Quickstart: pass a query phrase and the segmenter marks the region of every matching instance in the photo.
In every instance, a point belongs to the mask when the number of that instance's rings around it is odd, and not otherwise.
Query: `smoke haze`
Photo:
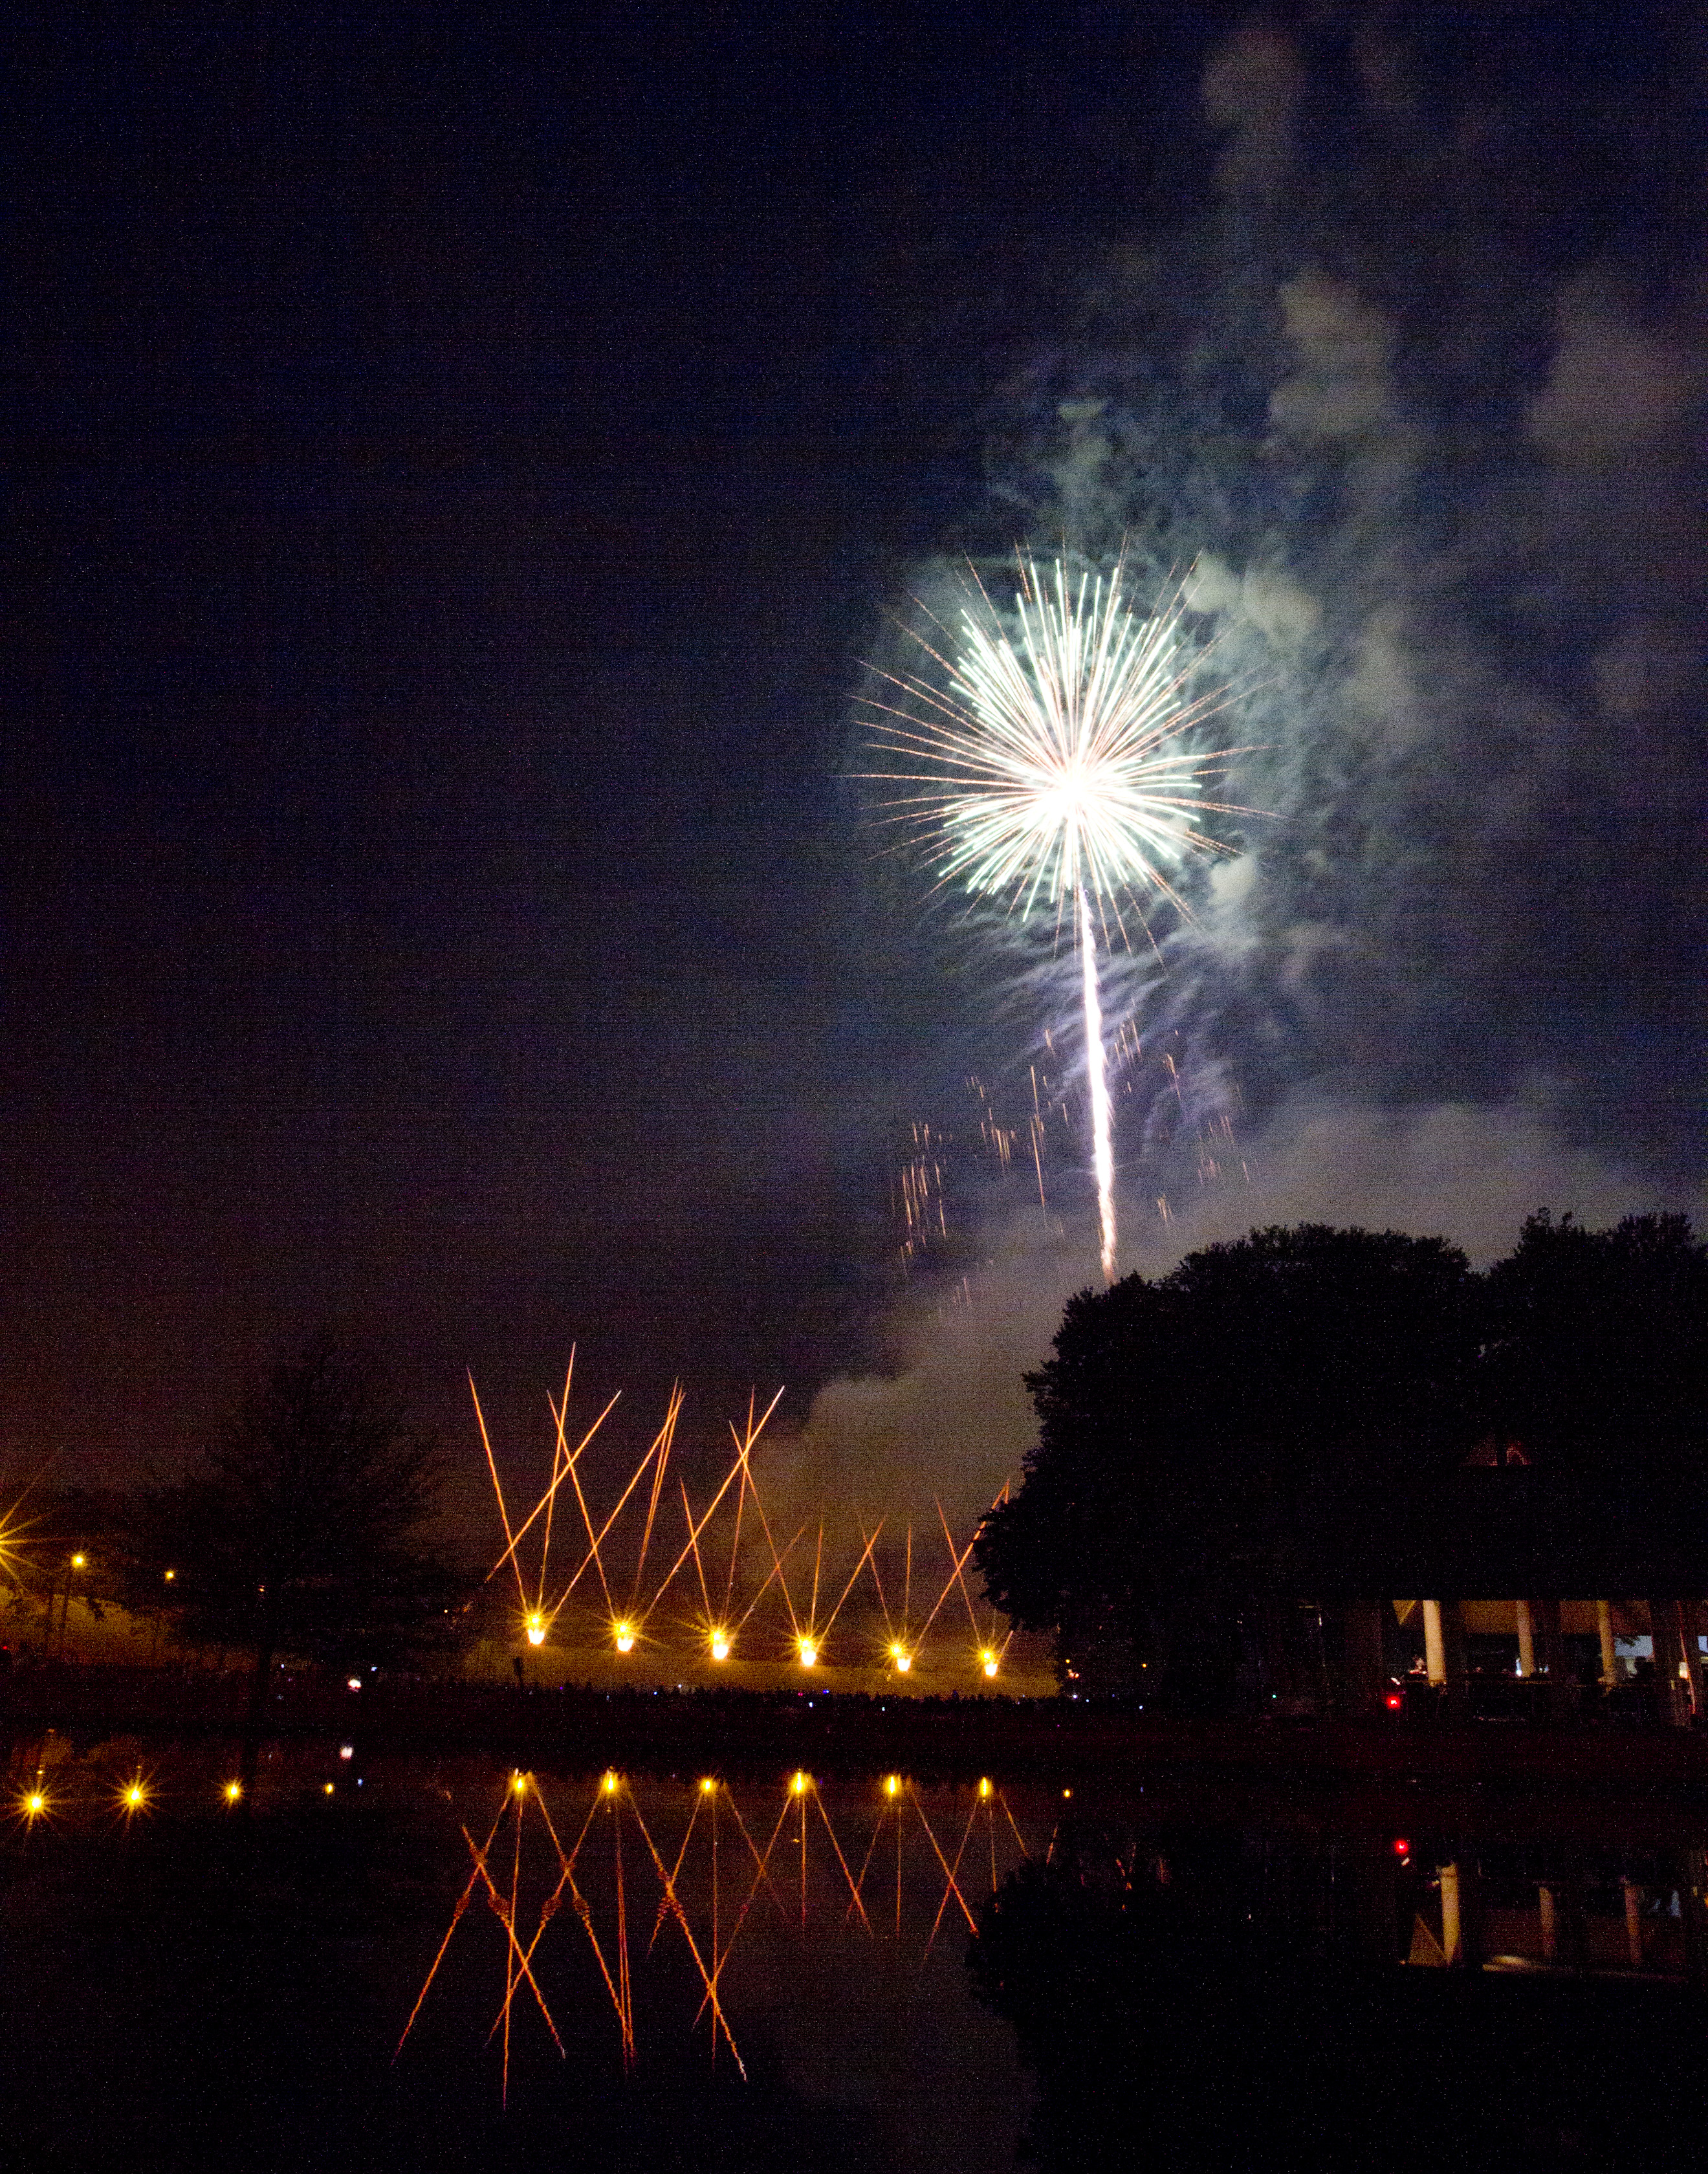
[[[990,447],[991,502],[974,550],[1059,538],[1095,562],[1124,550],[1139,588],[1187,568],[1186,603],[1233,690],[1230,799],[1265,812],[1240,825],[1238,857],[1198,875],[1194,917],[1163,936],[1164,976],[1141,964],[1129,993],[1145,1039],[1181,1050],[1181,1073],[1123,1106],[1124,1267],[1164,1271],[1190,1248],[1266,1223],[1312,1219],[1446,1234],[1482,1262],[1508,1251],[1526,1214],[1544,1205],[1597,1224],[1656,1206],[1702,1210],[1708,712],[1704,237],[1697,128],[1708,43],[1686,10],[1381,7],[1267,14],[1223,39],[1202,72],[1197,143],[1213,176],[1190,208],[1134,217],[1128,241],[1089,268],[1078,318],[997,399]],[[899,1308],[893,1373],[833,1383],[818,1397],[798,1453],[814,1470],[900,1500],[917,1465],[965,1474],[965,1514],[1017,1470],[1031,1426],[1018,1376],[1045,1356],[1066,1295],[1095,1279],[1092,1260],[1024,1236],[1008,1209],[987,1214],[965,1288]],[[1233,1141],[1205,1173],[1204,1126],[1224,1117]]]

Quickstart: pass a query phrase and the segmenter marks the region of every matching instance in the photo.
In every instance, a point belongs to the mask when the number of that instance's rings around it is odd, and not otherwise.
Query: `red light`
[[[1410,1854],[1410,1846],[1408,1841],[1403,1838],[1396,1838],[1392,1845],[1394,1854],[1397,1857],[1403,1858]]]
[[[1403,1702],[1403,1695],[1398,1692],[1393,1692],[1387,1695],[1386,1701],[1386,1708],[1390,1711],[1398,1711],[1402,1709]]]

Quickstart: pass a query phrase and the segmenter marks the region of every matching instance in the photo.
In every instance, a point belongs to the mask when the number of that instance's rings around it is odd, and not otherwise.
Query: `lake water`
[[[484,1760],[368,1762],[331,1741],[290,1745],[267,1760],[250,1816],[226,1807],[217,1746],[45,1739],[9,1747],[11,1804],[40,1787],[40,1815],[15,1809],[0,1863],[8,2157],[16,2166],[464,2168],[503,2157],[552,2167],[975,2170],[1115,2164],[1188,2167],[1695,2166],[1705,2102],[1701,1817],[1688,1807],[1234,1785],[1178,1773],[1013,1784],[997,1774],[925,1786],[900,1775],[612,1773],[592,1755],[573,1772],[523,1775]]]

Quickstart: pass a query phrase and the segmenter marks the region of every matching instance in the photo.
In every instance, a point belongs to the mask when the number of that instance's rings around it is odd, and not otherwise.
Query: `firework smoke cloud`
[[[1699,124],[1708,40],[1685,10],[1603,6],[1316,8],[1256,14],[1210,50],[1153,198],[1088,276],[1078,317],[1015,372],[994,403],[987,505],[963,539],[981,564],[1022,544],[1126,566],[1138,593],[1182,574],[1188,621],[1237,694],[1217,733],[1246,750],[1226,765],[1220,796],[1251,809],[1238,856],[1199,864],[1184,915],[1159,933],[1163,970],[1131,1004],[1171,1064],[1117,1111],[1117,1182],[1129,1210],[1173,1194],[1168,1224],[1132,1220],[1132,1264],[1159,1271],[1186,1249],[1262,1223],[1310,1218],[1446,1232],[1486,1260],[1510,1248],[1524,1214],[1544,1205],[1597,1220],[1655,1207],[1703,1209],[1708,772],[1708,377]],[[1019,1212],[986,1225],[987,1311],[1019,1291],[1013,1371],[1042,1356],[1055,1299],[1089,1279],[1084,1258],[1019,1255]],[[916,1307],[890,1401],[954,1404],[970,1428],[980,1398]],[[1181,1147],[1222,1117],[1236,1133],[1239,1183],[1201,1186]],[[991,1392],[988,1463],[1026,1447]],[[814,1426],[830,1432],[857,1383],[828,1393]],[[948,556],[915,581],[927,599],[949,593]],[[863,1425],[886,1400],[864,1384]]]
[[[1213,869],[1198,911],[1170,936],[1168,1003],[1177,1023],[1233,1065],[1251,1120],[1301,1090],[1391,1108],[1543,1098],[1565,1135],[1662,1184],[1700,1181],[1706,786],[1702,209],[1686,156],[1708,53],[1676,10],[1381,8],[1313,12],[1298,31],[1254,22],[1212,54],[1201,89],[1217,153],[1215,201],[1134,236],[1102,267],[1076,337],[1015,389],[997,473],[1012,524],[1194,568],[1186,592],[1246,685],[1228,798],[1269,810],[1240,860]]]

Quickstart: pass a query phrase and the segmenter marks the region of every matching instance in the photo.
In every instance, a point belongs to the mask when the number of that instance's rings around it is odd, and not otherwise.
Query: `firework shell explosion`
[[[1202,749],[1195,732],[1223,698],[1189,694],[1200,657],[1181,640],[1178,593],[1149,613],[1129,603],[1122,571],[1072,574],[1059,559],[1042,579],[1033,560],[1021,555],[1012,614],[1005,619],[975,573],[956,626],[909,630],[928,663],[919,673],[877,673],[882,694],[867,700],[862,726],[888,766],[872,775],[884,788],[882,817],[936,873],[937,887],[994,900],[1013,916],[1051,922],[1081,953],[1081,992],[1104,1275],[1113,1280],[1116,1253],[1113,1153],[1097,959],[1100,951],[1150,933],[1145,911],[1160,900],[1186,914],[1176,873],[1193,856],[1231,851],[1203,827],[1207,814],[1246,813],[1206,794],[1233,749]]]

